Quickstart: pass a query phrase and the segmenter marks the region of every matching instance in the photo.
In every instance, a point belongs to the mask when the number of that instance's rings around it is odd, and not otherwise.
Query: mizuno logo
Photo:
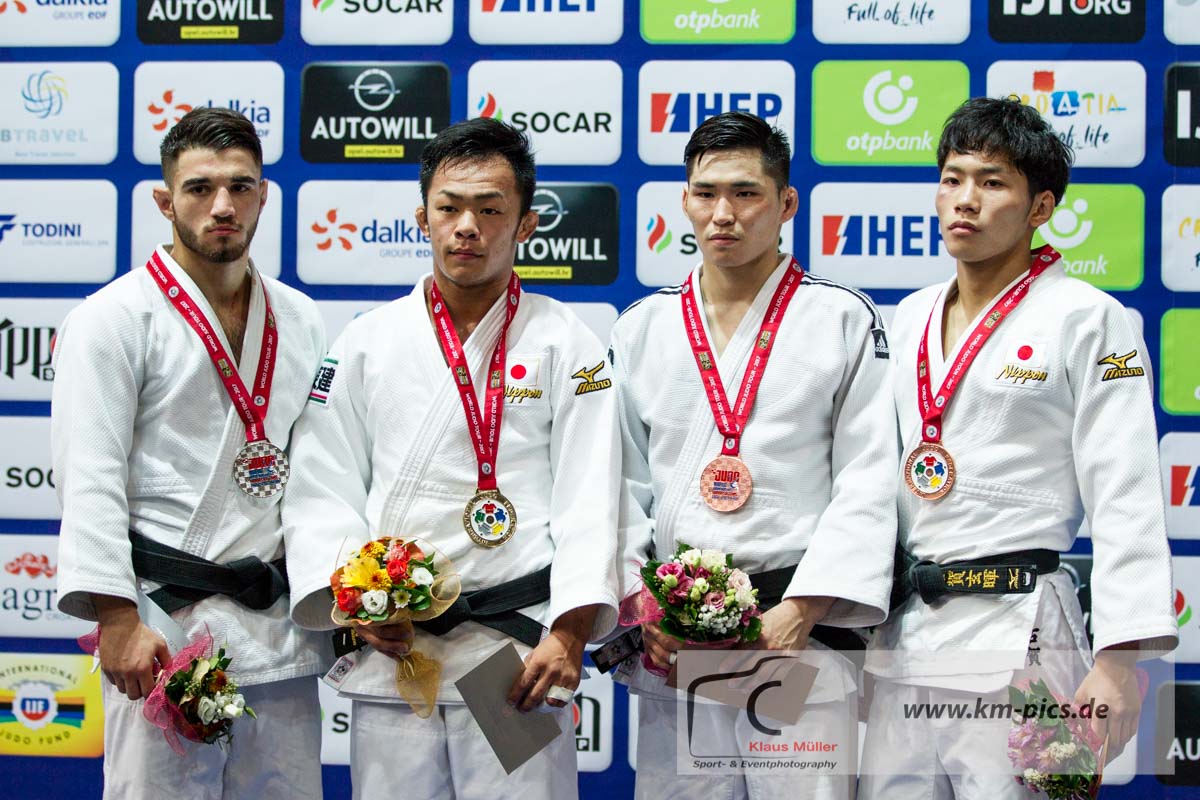
[[[1109,365],[1109,367],[1102,375],[1102,382],[1120,378],[1144,376],[1145,372],[1142,367],[1128,367],[1126,363],[1138,355],[1138,351],[1134,350],[1124,356],[1118,356],[1114,352],[1098,361],[1097,366]]]
[[[581,381],[576,390],[576,395],[602,390],[611,387],[612,383],[611,379],[596,379],[597,374],[605,367],[605,361],[602,361],[590,369],[582,368],[570,377]]]

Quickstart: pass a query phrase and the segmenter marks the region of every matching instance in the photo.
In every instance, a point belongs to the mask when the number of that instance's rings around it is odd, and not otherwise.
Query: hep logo
[[[314,233],[327,237],[316,244],[317,249],[323,251],[329,250],[332,246],[334,239],[336,239],[344,251],[350,251],[353,246],[350,240],[336,231],[343,231],[350,234],[357,233],[358,226],[350,222],[344,222],[338,225],[337,208],[328,211],[324,218],[328,221],[328,227],[323,225],[319,221],[313,223],[311,227]]]
[[[179,122],[183,115],[192,110],[192,105],[174,102],[174,93],[172,89],[168,89],[162,94],[161,105],[151,102],[147,107],[148,111],[157,118],[162,117],[154,122],[152,126],[155,131],[164,131],[170,126]]]
[[[663,217],[659,214],[655,214],[648,222],[646,229],[649,233],[647,244],[648,249],[655,253],[661,253],[672,243],[672,234],[667,226]]]
[[[1187,465],[1172,465],[1170,483],[1170,506],[1200,506],[1200,467]]]
[[[27,13],[27,6],[20,0],[13,0],[13,5],[15,8],[17,13],[22,14]],[[0,0],[0,14],[6,13],[9,3],[7,0]]]
[[[312,0],[312,5],[314,9],[320,12],[323,12],[329,9],[335,2],[335,0]]]
[[[44,576],[48,578],[54,577],[57,571],[56,567],[50,563],[48,556],[44,554],[38,555],[26,552],[4,566],[6,572],[13,575],[19,575],[23,571],[31,577]]]
[[[482,118],[493,118],[497,120],[503,120],[503,113],[494,97],[491,93],[486,93],[476,104]]]

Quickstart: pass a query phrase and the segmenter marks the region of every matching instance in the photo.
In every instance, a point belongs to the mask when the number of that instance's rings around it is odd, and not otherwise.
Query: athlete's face
[[[752,148],[704,152],[695,160],[683,196],[683,208],[692,224],[705,265],[728,268],[759,262],[764,258],[773,258],[777,252],[781,226],[795,215],[798,203],[795,188],[778,188],[774,180],[764,171],[761,154]]]
[[[416,208],[416,218],[421,230],[431,239],[435,271],[441,279],[461,288],[492,286],[509,280],[518,243],[526,241],[536,228],[538,217],[532,210],[521,215],[521,199],[513,170],[504,158],[497,156],[488,159],[445,162],[435,172],[428,190],[426,206]]]
[[[1028,179],[1003,157],[989,158],[977,153],[961,154],[951,153],[943,166],[935,201],[941,232],[948,252],[960,262],[968,264],[983,264],[1004,259],[1018,250],[1027,251],[1035,229],[1049,219],[1054,207],[1053,192],[1045,191],[1030,199]]]
[[[154,190],[155,200],[162,214],[173,223],[176,247],[181,246],[201,260],[216,264],[231,263],[245,255],[255,233],[261,211],[267,199],[267,182],[261,178],[261,169],[250,152],[240,147],[226,150],[192,149],[182,152],[170,174],[167,188]]]

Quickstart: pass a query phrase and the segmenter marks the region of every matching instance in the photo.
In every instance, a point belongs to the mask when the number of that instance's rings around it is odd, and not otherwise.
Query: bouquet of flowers
[[[1008,756],[1016,771],[1015,780],[1034,794],[1044,791],[1051,800],[1089,800],[1098,794],[1103,766],[1104,741],[1091,729],[1091,719],[1076,715],[1071,718],[1056,718],[1044,713],[1047,709],[1067,707],[1070,702],[1053,693],[1040,678],[1025,690],[1010,686],[1009,694],[1014,713],[1013,726],[1008,737]]]
[[[402,621],[419,622],[436,618],[452,606],[461,592],[461,584],[451,562],[437,550],[414,539],[382,537],[362,545],[331,577],[334,605],[330,617],[339,625],[395,624]],[[441,663],[415,650],[397,660],[396,689],[420,717],[428,717],[435,710],[441,672]]]
[[[620,621],[622,625],[637,625],[656,621],[664,632],[690,645],[720,648],[757,640],[761,632],[761,613],[758,608],[757,593],[745,572],[734,567],[731,555],[715,550],[700,550],[680,541],[674,556],[665,561],[652,559],[639,569],[644,583],[641,591],[625,599],[621,604]],[[664,674],[643,654],[643,666],[657,674]]]

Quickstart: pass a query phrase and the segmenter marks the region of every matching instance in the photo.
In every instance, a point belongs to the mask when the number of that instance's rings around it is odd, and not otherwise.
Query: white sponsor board
[[[0,164],[108,164],[117,156],[118,126],[119,75],[115,65],[105,62],[20,62],[0,64]]]
[[[1168,40],[1175,44],[1186,45],[1200,44],[1200,3],[1195,0],[1165,0],[1164,15],[1164,34]]]
[[[781,130],[794,142],[795,72],[791,64],[783,61],[648,61],[639,71],[638,107],[638,148],[640,159],[649,164],[681,165],[684,150],[692,131],[708,118],[727,111],[744,111],[755,114]]]
[[[0,454],[0,518],[17,519],[60,519],[61,509],[55,490],[51,456],[50,423],[49,417],[15,417],[0,417],[0,441],[4,442],[3,454]]]
[[[467,117],[471,118],[486,117],[502,120],[529,134],[538,165],[573,164],[606,165],[615,163],[621,155],[622,75],[620,66],[614,61],[478,61],[468,71]]]
[[[613,44],[620,38],[623,28],[624,3],[617,0],[470,0],[469,27],[471,39],[482,44]]]
[[[348,765],[350,761],[350,728],[352,717],[352,701],[341,696],[323,681],[317,678],[322,717],[321,763],[328,765]]]
[[[419,277],[432,269],[432,251],[429,241],[417,226],[414,211],[421,203],[419,183],[415,181],[307,181],[298,190],[296,260],[298,277],[308,284],[413,285]]]
[[[814,273],[854,287],[916,289],[946,280],[954,271],[954,261],[945,250],[933,204],[935,185],[920,183],[821,183],[813,188],[810,199],[809,250],[809,267]]]
[[[1200,433],[1171,431],[1165,434],[1160,441],[1160,463],[1164,493],[1166,501],[1166,520],[1168,537],[1178,539],[1200,539]],[[1200,603],[1200,592],[1195,599]]]
[[[956,44],[964,41],[970,32],[970,4],[957,0],[923,0],[919,2],[889,3],[867,2],[860,0],[814,0],[812,4],[812,24],[814,37],[824,44]]]
[[[53,299],[0,297],[0,400],[45,401],[50,399],[54,374],[52,363],[52,347],[57,329],[69,311],[81,301],[77,299]]]
[[[306,0],[301,5],[301,34],[306,43],[317,45],[354,44],[445,44],[452,35],[454,0],[317,0],[313,2]]]
[[[172,243],[172,223],[161,214],[154,200],[153,191],[154,187],[164,187],[163,180],[147,180],[137,183],[132,191],[132,213],[130,263],[130,270],[144,267],[155,248],[160,244]],[[256,267],[263,274],[277,279],[280,275],[282,252],[282,210],[285,200],[281,187],[268,179],[268,193],[267,202],[260,215],[257,228],[249,251]]]
[[[87,46],[105,47],[116,43],[120,32],[121,0],[90,0],[72,3],[67,0],[0,0],[0,47]]]
[[[133,140],[135,157],[143,164],[160,164],[159,147],[168,130],[188,111],[203,106],[227,108],[240,112],[253,123],[262,142],[264,164],[273,164],[281,157],[284,144],[284,74],[279,64],[271,61],[214,61],[210,62],[144,62],[137,67],[134,76]]]
[[[1179,646],[1174,652],[1175,661],[1185,663],[1200,663],[1200,557],[1175,556],[1171,559],[1176,592],[1174,599],[1174,608],[1179,629]]]
[[[580,772],[604,772],[611,765],[613,757],[614,692],[612,679],[608,675],[598,674],[580,683],[572,705],[572,710],[578,767]]]
[[[1162,224],[1161,235],[1162,257],[1162,283],[1171,291],[1200,291],[1200,185],[1172,185],[1165,190],[1162,197]]]
[[[0,180],[0,282],[101,283],[110,280],[115,273],[116,259],[117,190],[113,183],[102,180]]]
[[[1075,156],[1074,165],[1082,167],[1132,167],[1140,164],[1145,156],[1146,98],[1146,72],[1136,61],[1048,61],[996,61],[987,70],[986,93],[989,97],[1016,96],[1039,111],[1064,141],[1072,146]]]
[[[95,628],[95,623],[71,617],[57,610],[58,535],[29,535],[0,533],[0,637],[27,638],[77,638]]]

